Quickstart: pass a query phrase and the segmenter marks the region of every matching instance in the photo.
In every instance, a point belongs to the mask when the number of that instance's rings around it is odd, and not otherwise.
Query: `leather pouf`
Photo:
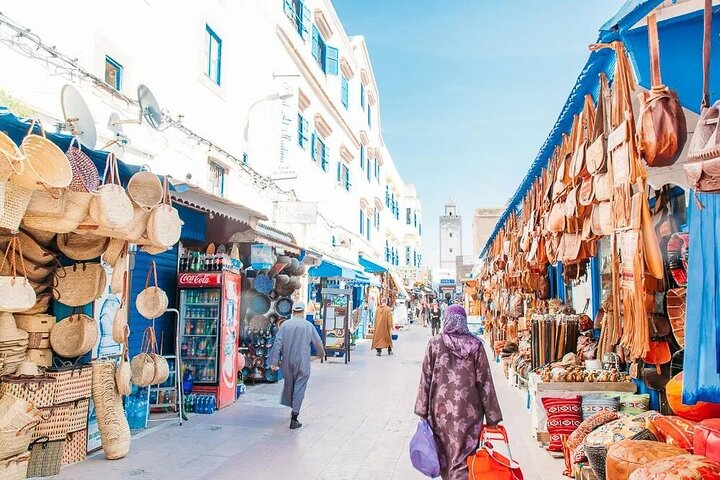
[[[720,461],[720,419],[708,419],[695,426],[693,440],[694,453],[698,455],[702,455],[707,457],[712,460]]]
[[[630,475],[629,480],[720,480],[720,463],[714,461],[702,456],[685,454],[687,455],[678,456],[654,461],[637,469]]]
[[[670,380],[666,386],[666,394],[669,406],[675,414],[681,417],[698,422],[708,419],[720,417],[720,404],[704,402],[699,402],[695,405],[685,405],[682,401],[682,392],[683,374],[681,372]]]
[[[662,459],[686,454],[687,452],[681,448],[663,443],[640,440],[623,440],[610,446],[607,453],[606,462],[606,478],[614,480],[627,480],[632,473],[640,467],[658,459]]]

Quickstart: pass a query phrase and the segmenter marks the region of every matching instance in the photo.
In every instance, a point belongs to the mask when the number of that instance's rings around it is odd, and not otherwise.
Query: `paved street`
[[[371,355],[368,342],[361,342],[353,353],[352,362],[345,366],[340,359],[331,359],[328,364],[313,363],[313,373],[301,417],[304,427],[298,431],[288,430],[289,411],[277,404],[280,385],[263,385],[249,388],[247,393],[236,405],[212,415],[196,415],[182,426],[170,425],[145,433],[134,440],[129,456],[122,460],[109,462],[100,453],[83,463],[66,468],[55,478],[65,480],[102,479],[235,479],[242,478],[263,480],[310,479],[358,479],[409,480],[425,478],[413,470],[407,454],[407,444],[417,424],[413,409],[421,361],[429,330],[414,326],[410,331],[402,333],[393,357]],[[561,478],[562,462],[551,458],[531,440],[528,430],[529,416],[524,408],[524,397],[508,385],[497,369],[495,377],[507,426],[513,442],[513,453],[522,464],[526,480],[555,480]]]

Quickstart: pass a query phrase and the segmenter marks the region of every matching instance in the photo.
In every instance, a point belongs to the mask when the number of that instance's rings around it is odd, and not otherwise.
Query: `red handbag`
[[[469,475],[468,480],[523,480],[523,476],[519,464],[512,459],[507,432],[503,426],[498,425],[494,427],[484,427],[480,434],[480,446],[474,455],[469,457],[467,461]],[[507,445],[509,456],[507,457],[496,451],[490,441],[493,439],[500,440]]]
[[[697,455],[703,455],[715,461],[720,461],[720,419],[707,419],[695,426],[693,440],[694,453]]]

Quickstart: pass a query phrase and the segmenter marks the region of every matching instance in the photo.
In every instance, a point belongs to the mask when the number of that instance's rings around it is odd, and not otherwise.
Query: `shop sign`
[[[455,280],[453,279],[441,279],[440,282],[441,285],[455,285]]]
[[[199,287],[220,286],[222,281],[222,273],[180,273],[178,277],[178,285],[186,287]]]
[[[317,206],[317,202],[275,202],[275,221],[279,223],[296,224],[309,224],[314,225],[317,221],[318,210]]]
[[[292,159],[290,154],[292,145],[294,145],[293,140],[297,130],[291,127],[297,119],[297,115],[293,114],[290,102],[287,99],[282,101],[281,117],[280,122],[280,141],[278,161],[273,170],[271,176],[272,180],[284,180],[297,178],[297,173],[295,168],[292,164]]]

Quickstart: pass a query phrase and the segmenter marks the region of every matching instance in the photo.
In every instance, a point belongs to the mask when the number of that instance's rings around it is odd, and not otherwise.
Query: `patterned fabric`
[[[720,480],[720,463],[710,460],[705,457],[693,455],[683,455],[670,458],[654,461],[636,470],[630,475],[629,480]]]
[[[582,416],[584,421],[596,413],[603,411],[618,412],[620,405],[620,396],[614,396],[600,395],[594,394],[596,395],[584,395],[582,398]]]
[[[562,452],[562,435],[570,435],[579,427],[582,422],[581,411],[582,396],[577,396],[573,398],[564,398],[548,397],[542,398],[542,402],[548,417],[547,423],[548,431],[550,435],[550,443],[548,447],[549,451]]]
[[[647,394],[638,395],[634,394],[626,395],[620,398],[620,406],[619,413],[631,416],[638,415],[648,411],[649,407],[649,395]]]
[[[463,307],[459,305],[452,305],[446,309],[443,320],[442,337],[445,344],[453,354],[461,358],[467,358],[472,356],[476,353],[480,346],[480,340],[470,333],[467,324],[467,320],[466,313]]]
[[[422,367],[422,371],[415,408],[415,413],[429,422],[436,438],[442,478],[446,480],[468,480],[467,458],[475,453],[482,424],[484,423],[495,425],[503,419],[491,376],[489,363],[484,348],[478,348],[470,358],[459,358],[443,340],[441,336],[435,336],[429,341]]]
[[[616,412],[600,411],[583,421],[580,425],[569,437],[567,441],[567,448],[569,457],[565,460],[575,464],[583,462],[587,460],[585,452],[584,440],[591,432],[601,426],[616,420],[620,417]]]
[[[658,412],[650,411],[634,417],[624,417],[599,427],[587,436],[584,442],[586,446],[607,446],[617,441],[640,436],[646,439],[650,433],[645,427],[647,420],[653,420],[661,416]]]
[[[684,419],[676,416],[665,416],[657,419],[652,422],[654,426],[664,438],[660,439],[668,444],[677,446],[684,449],[690,453],[693,453],[693,444],[694,430],[697,423],[693,421]]]

